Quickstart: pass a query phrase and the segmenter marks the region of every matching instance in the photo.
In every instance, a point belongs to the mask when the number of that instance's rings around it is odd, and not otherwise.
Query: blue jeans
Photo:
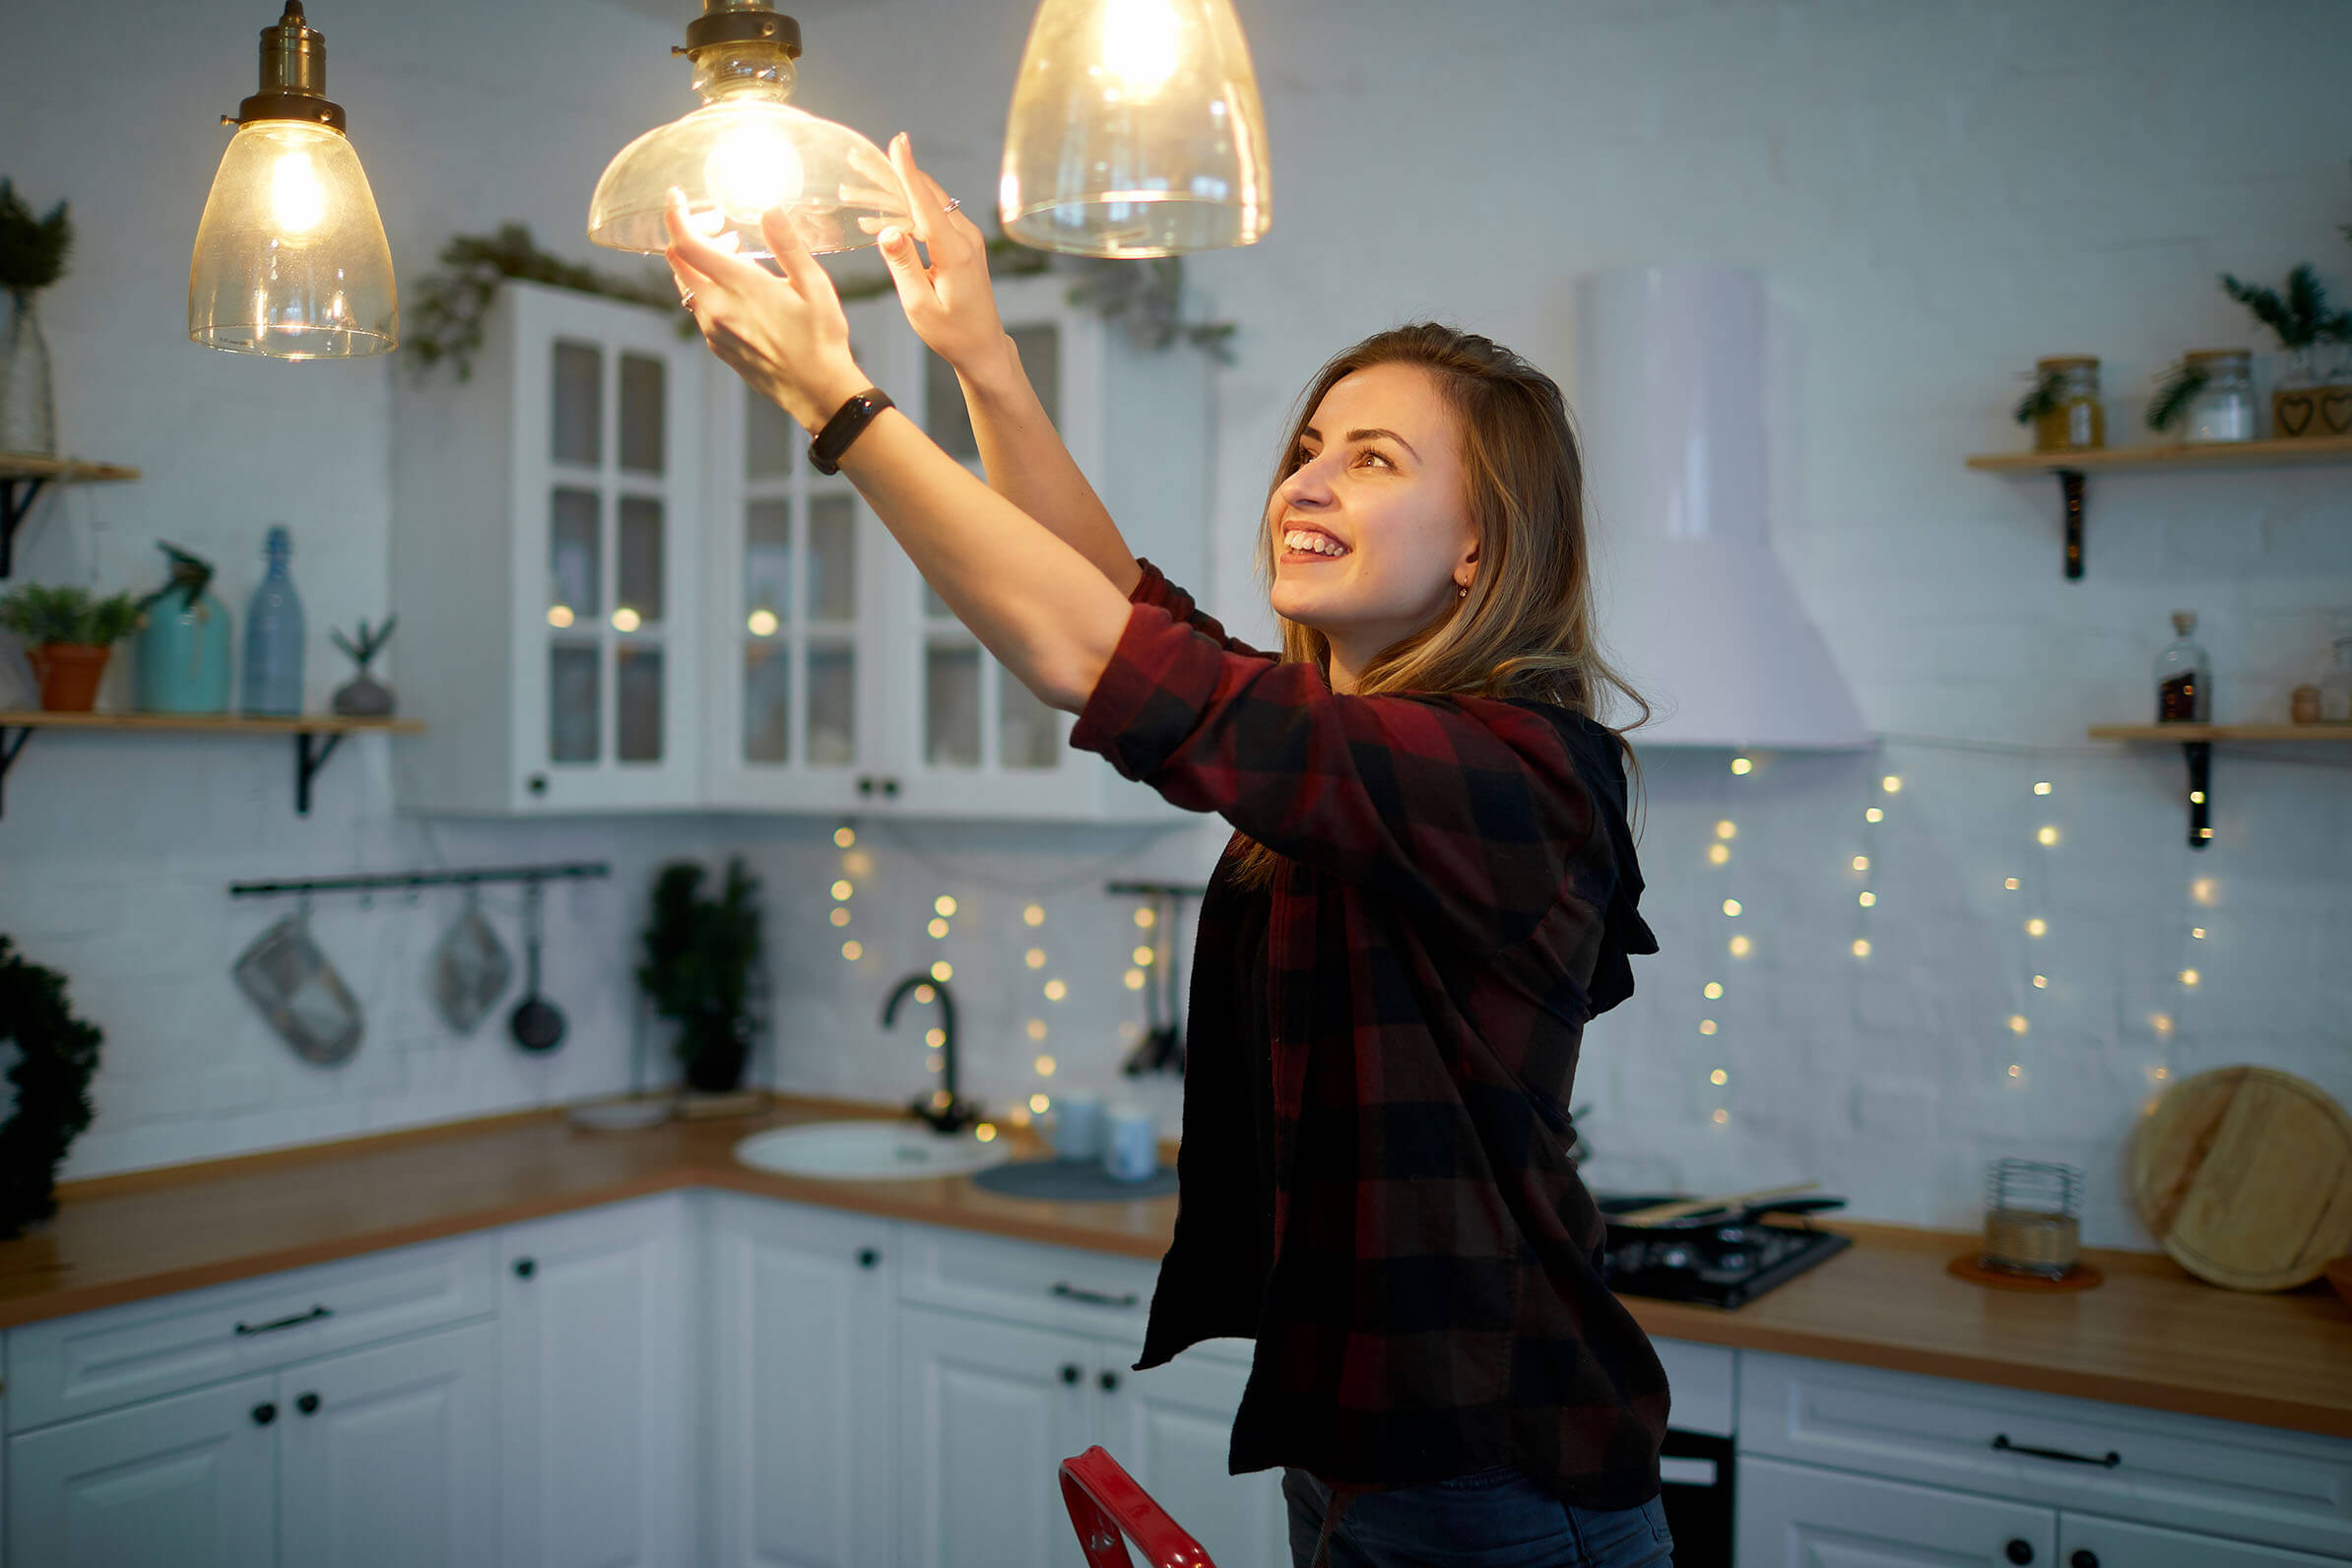
[[[1432,1483],[1357,1494],[1347,1506],[1327,1544],[1330,1568],[1670,1568],[1672,1538],[1660,1498],[1634,1508],[1601,1512],[1566,1504],[1544,1491],[1516,1468],[1499,1467]],[[1289,1536],[1295,1568],[1311,1568],[1332,1491],[1308,1471],[1286,1468],[1281,1485],[1288,1504]]]

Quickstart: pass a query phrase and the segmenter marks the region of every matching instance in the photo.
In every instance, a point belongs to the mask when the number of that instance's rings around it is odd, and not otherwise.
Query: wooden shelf
[[[2186,743],[2194,742],[2327,742],[2352,745],[2352,723],[2209,725],[2175,723],[2131,725],[2090,725],[2086,737],[2099,741]]]
[[[346,736],[366,731],[406,736],[425,732],[422,720],[396,717],[366,718],[328,714],[276,717],[155,713],[56,712],[41,710],[0,710],[0,784],[35,729],[118,732],[168,732],[230,735],[292,737],[294,742],[296,813],[308,816],[313,778]]]
[[[137,467],[33,454],[0,452],[0,580],[11,575],[14,538],[17,528],[45,485],[136,481],[142,476]]]
[[[2084,479],[2089,472],[2150,472],[2352,464],[2352,437],[2329,437],[2218,443],[2157,443],[2117,448],[1973,455],[1966,459],[1967,466],[1978,471],[2017,475],[2053,475],[2060,482],[2064,527],[2064,575],[2071,580],[2083,576]]]

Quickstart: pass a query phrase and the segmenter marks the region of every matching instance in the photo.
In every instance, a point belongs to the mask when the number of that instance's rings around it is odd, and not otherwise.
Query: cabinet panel
[[[1181,1528],[1194,1536],[1219,1568],[1289,1568],[1286,1502],[1281,1493],[1279,1469],[1234,1476],[1228,1472],[1231,1428],[1247,1377],[1246,1368],[1200,1354],[1197,1347],[1148,1372],[1130,1372],[1116,1355],[1107,1366],[1119,1386],[1104,1403],[1097,1440]]]
[[[908,1301],[1141,1343],[1158,1272],[1157,1263],[943,1229],[911,1226],[907,1231],[900,1289]]]
[[[276,1539],[274,1456],[278,1421],[272,1378],[263,1376],[50,1427],[9,1440],[5,1520],[8,1561],[44,1568],[255,1568],[273,1561]]]
[[[2001,1564],[2052,1565],[2055,1559],[2057,1516],[2051,1509],[1778,1462],[1741,1459],[1733,1559],[1743,1568],[1995,1568]]]
[[[280,1553],[285,1564],[332,1564],[339,1568],[400,1568],[498,1563],[496,1325],[482,1324],[334,1357],[280,1373]]]
[[[1834,1362],[1742,1351],[1739,1369],[1741,1449],[1809,1463],[2102,1513],[2296,1549],[2352,1556],[2352,1441]]]
[[[2058,1522],[2058,1558],[2065,1568],[2340,1568],[2341,1560],[2189,1533],[2077,1514],[2061,1511]]]
[[[652,1568],[694,1561],[688,1492],[690,1356],[685,1294],[688,1282],[686,1200],[668,1197],[510,1228],[501,1235],[504,1275],[500,1328],[502,1562],[520,1568],[562,1568],[590,1562],[605,1568]]]
[[[1059,1489],[1059,1463],[1090,1446],[1097,1418],[1094,1357],[1064,1334],[909,1307],[901,1312],[899,1411],[900,1561],[926,1568],[993,1568],[1012,1563],[1082,1568],[1084,1562]]]
[[[493,1310],[494,1240],[485,1235],[375,1254],[337,1263],[28,1325],[8,1333],[8,1392],[12,1429],[19,1431],[368,1342],[486,1316]]]
[[[716,1561],[724,1568],[877,1568],[895,1560],[895,1520],[907,1511],[906,1488],[893,1476],[895,1227],[887,1222],[721,1194],[714,1211],[712,1292],[712,1472]]]

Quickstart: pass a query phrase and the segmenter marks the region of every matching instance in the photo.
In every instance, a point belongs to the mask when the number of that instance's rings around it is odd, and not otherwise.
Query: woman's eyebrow
[[[1382,427],[1353,428],[1346,432],[1346,439],[1357,442],[1383,437],[1394,440],[1417,460],[1417,451],[1404,438],[1393,430]],[[1301,439],[1310,439],[1320,442],[1323,438],[1319,431],[1311,425],[1301,428]]]

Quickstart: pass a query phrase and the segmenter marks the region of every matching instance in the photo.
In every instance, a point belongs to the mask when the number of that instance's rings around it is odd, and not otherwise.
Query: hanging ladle
[[[513,1039],[524,1050],[536,1053],[551,1052],[561,1044],[567,1024],[560,1011],[539,995],[542,929],[542,883],[534,879],[526,882],[525,892],[526,982],[525,997],[510,1014],[509,1026]]]

